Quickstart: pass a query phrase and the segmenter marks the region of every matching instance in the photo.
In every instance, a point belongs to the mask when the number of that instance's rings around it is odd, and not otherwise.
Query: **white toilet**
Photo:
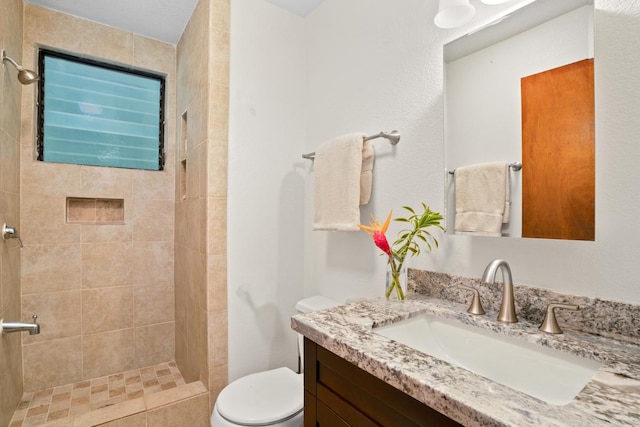
[[[263,426],[278,427],[303,427],[303,375],[294,372],[288,368],[282,367],[249,375],[232,382],[224,388],[217,398],[211,417],[211,427]],[[296,304],[296,308],[299,313],[305,313],[341,305],[338,302],[321,296],[314,296],[301,300]],[[303,336],[298,334],[298,341],[299,355],[303,354]]]

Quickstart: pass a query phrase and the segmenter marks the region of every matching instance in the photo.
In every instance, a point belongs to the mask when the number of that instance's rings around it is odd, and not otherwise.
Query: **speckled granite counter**
[[[561,335],[548,335],[537,331],[539,323],[523,320],[516,324],[503,324],[495,320],[498,313],[490,308],[485,316],[474,316],[466,313],[467,305],[410,292],[405,302],[389,302],[382,297],[357,302],[326,310],[292,317],[292,327],[313,341],[418,400],[466,426],[618,426],[640,426],[640,346],[631,342],[624,342],[587,333],[568,331]],[[563,406],[554,406],[413,349],[372,332],[374,328],[399,321],[422,313],[430,313],[524,339],[530,342],[559,349],[602,361],[601,369],[572,402]]]

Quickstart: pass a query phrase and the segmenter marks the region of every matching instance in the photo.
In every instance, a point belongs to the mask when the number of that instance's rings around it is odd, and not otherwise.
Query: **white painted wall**
[[[297,367],[296,335],[290,328],[290,319],[296,302],[303,294],[304,183],[306,174],[300,156],[305,136],[304,69],[303,19],[261,0],[231,1],[231,54],[228,209],[228,276],[229,376],[232,380],[249,373],[280,366]]]
[[[229,183],[229,289],[230,377],[292,360],[281,352],[295,351],[287,329],[293,302],[303,291],[298,281],[304,278],[304,295],[320,294],[340,300],[382,294],[385,264],[370,239],[362,232],[311,232],[313,171],[310,161],[301,162],[300,153],[314,151],[323,140],[355,130],[371,133],[396,128],[402,132],[402,141],[394,148],[382,139],[375,142],[376,159],[372,200],[362,211],[362,220],[367,222],[370,212],[383,219],[391,208],[397,216],[403,204],[416,206],[423,200],[439,211],[444,207],[443,80],[442,46],[520,2],[514,1],[502,6],[480,6],[476,18],[465,28],[441,31],[432,24],[438,2],[419,0],[326,0],[304,20],[272,8],[260,0],[232,0],[231,56],[232,60]],[[596,94],[596,242],[585,242],[457,236],[441,236],[441,249],[410,260],[409,266],[479,278],[487,263],[496,257],[509,260],[516,283],[640,304],[639,229],[636,213],[640,211],[639,171],[640,99],[640,57],[636,42],[640,37],[640,1],[596,0],[595,64]],[[392,238],[400,228],[394,223],[388,234]]]

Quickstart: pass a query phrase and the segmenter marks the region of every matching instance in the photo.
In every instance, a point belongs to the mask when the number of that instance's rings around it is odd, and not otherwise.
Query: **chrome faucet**
[[[490,284],[495,284],[496,274],[500,268],[502,272],[503,282],[502,300],[499,314],[497,320],[501,322],[511,323],[515,323],[518,321],[515,309],[515,303],[512,278],[511,271],[508,263],[504,260],[497,259],[488,264],[484,272],[482,278],[482,282]]]
[[[33,323],[11,322],[4,322],[4,320],[0,319],[0,330],[2,334],[24,331],[29,331],[29,335],[36,335],[40,333],[40,326],[37,322],[37,315],[32,315]]]

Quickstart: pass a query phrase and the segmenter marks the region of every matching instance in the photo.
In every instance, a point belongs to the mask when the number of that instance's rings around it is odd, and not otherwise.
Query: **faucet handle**
[[[479,291],[475,288],[466,285],[458,284],[459,287],[473,292],[472,302],[466,312],[477,315],[482,315],[486,313],[482,306],[480,298]]]
[[[548,304],[545,316],[543,321],[539,329],[540,331],[552,334],[560,334],[564,332],[562,330],[559,326],[556,318],[554,309],[557,308],[572,310],[574,311],[579,310],[579,306],[574,304],[559,303],[553,302]]]
[[[37,319],[38,317],[35,313],[33,316],[32,314],[33,323],[37,323]]]

